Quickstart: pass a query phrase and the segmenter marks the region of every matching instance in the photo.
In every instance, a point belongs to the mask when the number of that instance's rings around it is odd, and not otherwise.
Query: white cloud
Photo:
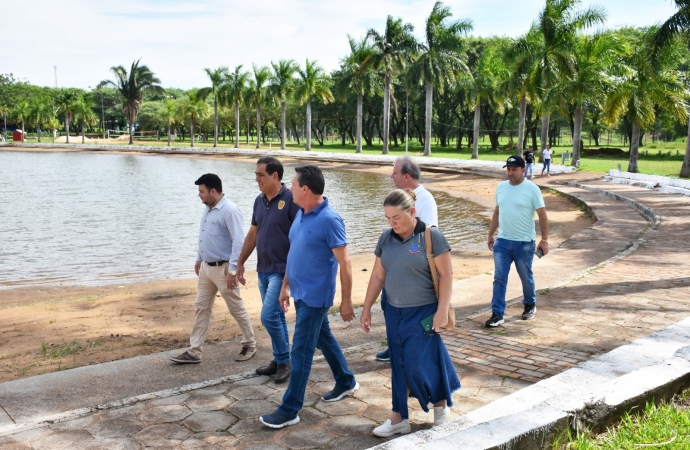
[[[336,68],[340,59],[348,52],[346,35],[363,36],[368,28],[383,30],[387,14],[414,24],[417,35],[421,36],[425,19],[434,4],[434,0],[257,0],[252,2],[235,0],[109,0],[105,1],[85,0],[25,0],[4,5],[3,35],[7,50],[0,64],[0,73],[12,72],[15,76],[40,85],[54,85],[53,65],[57,65],[58,85],[87,88],[110,76],[109,67],[116,65],[128,66],[139,57],[161,80],[164,86],[187,88],[206,85],[205,67],[265,65],[280,59],[294,59],[302,64],[306,58],[317,60],[328,70]],[[447,2],[457,18],[469,18],[475,22],[475,34],[486,36],[494,34],[514,36],[525,32],[543,5],[543,0],[524,0],[520,2],[509,0],[456,0]],[[634,0],[609,0],[601,3],[609,12],[609,25],[648,25],[667,18],[674,10],[670,1]]]

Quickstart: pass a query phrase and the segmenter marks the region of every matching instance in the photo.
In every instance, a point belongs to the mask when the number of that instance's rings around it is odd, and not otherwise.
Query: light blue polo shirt
[[[306,214],[301,208],[293,222],[289,233],[290,247],[288,255],[286,272],[292,297],[296,300],[301,300],[310,307],[319,308],[332,306],[336,289],[336,279],[338,264],[332,249],[347,246],[346,231],[344,221],[336,211],[329,205],[328,200],[324,196],[324,201],[313,210]]]
[[[499,184],[496,191],[496,204],[499,209],[499,217],[498,238],[514,241],[534,241],[536,237],[534,214],[537,209],[546,207],[539,187],[525,178],[518,186],[512,186],[508,180],[504,181]]]

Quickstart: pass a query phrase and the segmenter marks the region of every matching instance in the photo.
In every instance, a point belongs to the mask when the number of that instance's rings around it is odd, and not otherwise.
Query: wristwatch
[[[228,274],[232,276],[236,276],[236,271],[232,270],[228,270]]]

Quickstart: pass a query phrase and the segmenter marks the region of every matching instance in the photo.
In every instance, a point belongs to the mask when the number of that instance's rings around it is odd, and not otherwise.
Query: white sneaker
[[[440,425],[446,422],[450,417],[450,409],[447,405],[440,407],[434,407],[434,426]]]
[[[399,423],[394,425],[393,426],[389,418],[385,423],[378,427],[373,430],[373,434],[380,437],[388,437],[392,436],[396,434],[406,434],[411,432],[411,428],[409,422],[406,418]]]

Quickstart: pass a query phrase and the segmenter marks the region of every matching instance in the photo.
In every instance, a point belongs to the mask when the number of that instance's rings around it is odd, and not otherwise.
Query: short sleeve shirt
[[[270,273],[284,273],[286,265],[290,244],[288,235],[292,224],[300,208],[293,201],[292,192],[282,183],[280,190],[269,202],[264,194],[257,196],[254,204],[251,224],[257,227],[256,247],[257,255],[257,272]]]
[[[386,272],[386,276],[384,285],[388,302],[399,308],[416,307],[438,302],[434,288],[426,252],[425,233],[426,225],[423,221],[418,220],[413,234],[403,241],[391,228],[384,232],[379,239],[375,251],[375,255],[381,258],[381,264]],[[443,253],[450,250],[450,246],[441,231],[434,226],[431,231],[432,237],[433,254],[436,258]]]
[[[537,209],[545,207],[544,201],[539,187],[525,178],[518,186],[511,185],[509,181],[504,181],[499,184],[496,191],[496,204],[499,209],[499,215],[498,238],[514,241],[533,241],[536,237],[534,214]]]
[[[431,225],[438,226],[438,218],[437,205],[433,196],[423,185],[419,185],[414,191],[416,199],[415,202],[415,208],[416,212],[415,216],[427,224]]]
[[[552,151],[548,150],[549,149],[544,149],[542,153],[542,156],[544,160],[549,159],[551,159]]]
[[[336,289],[336,279],[338,264],[332,249],[347,246],[346,230],[344,222],[340,215],[328,204],[328,199],[324,197],[324,201],[313,210],[305,214],[301,208],[297,214],[289,232],[290,248],[287,261],[287,275],[292,297],[296,300],[301,300],[309,306],[317,308],[332,306]]]

